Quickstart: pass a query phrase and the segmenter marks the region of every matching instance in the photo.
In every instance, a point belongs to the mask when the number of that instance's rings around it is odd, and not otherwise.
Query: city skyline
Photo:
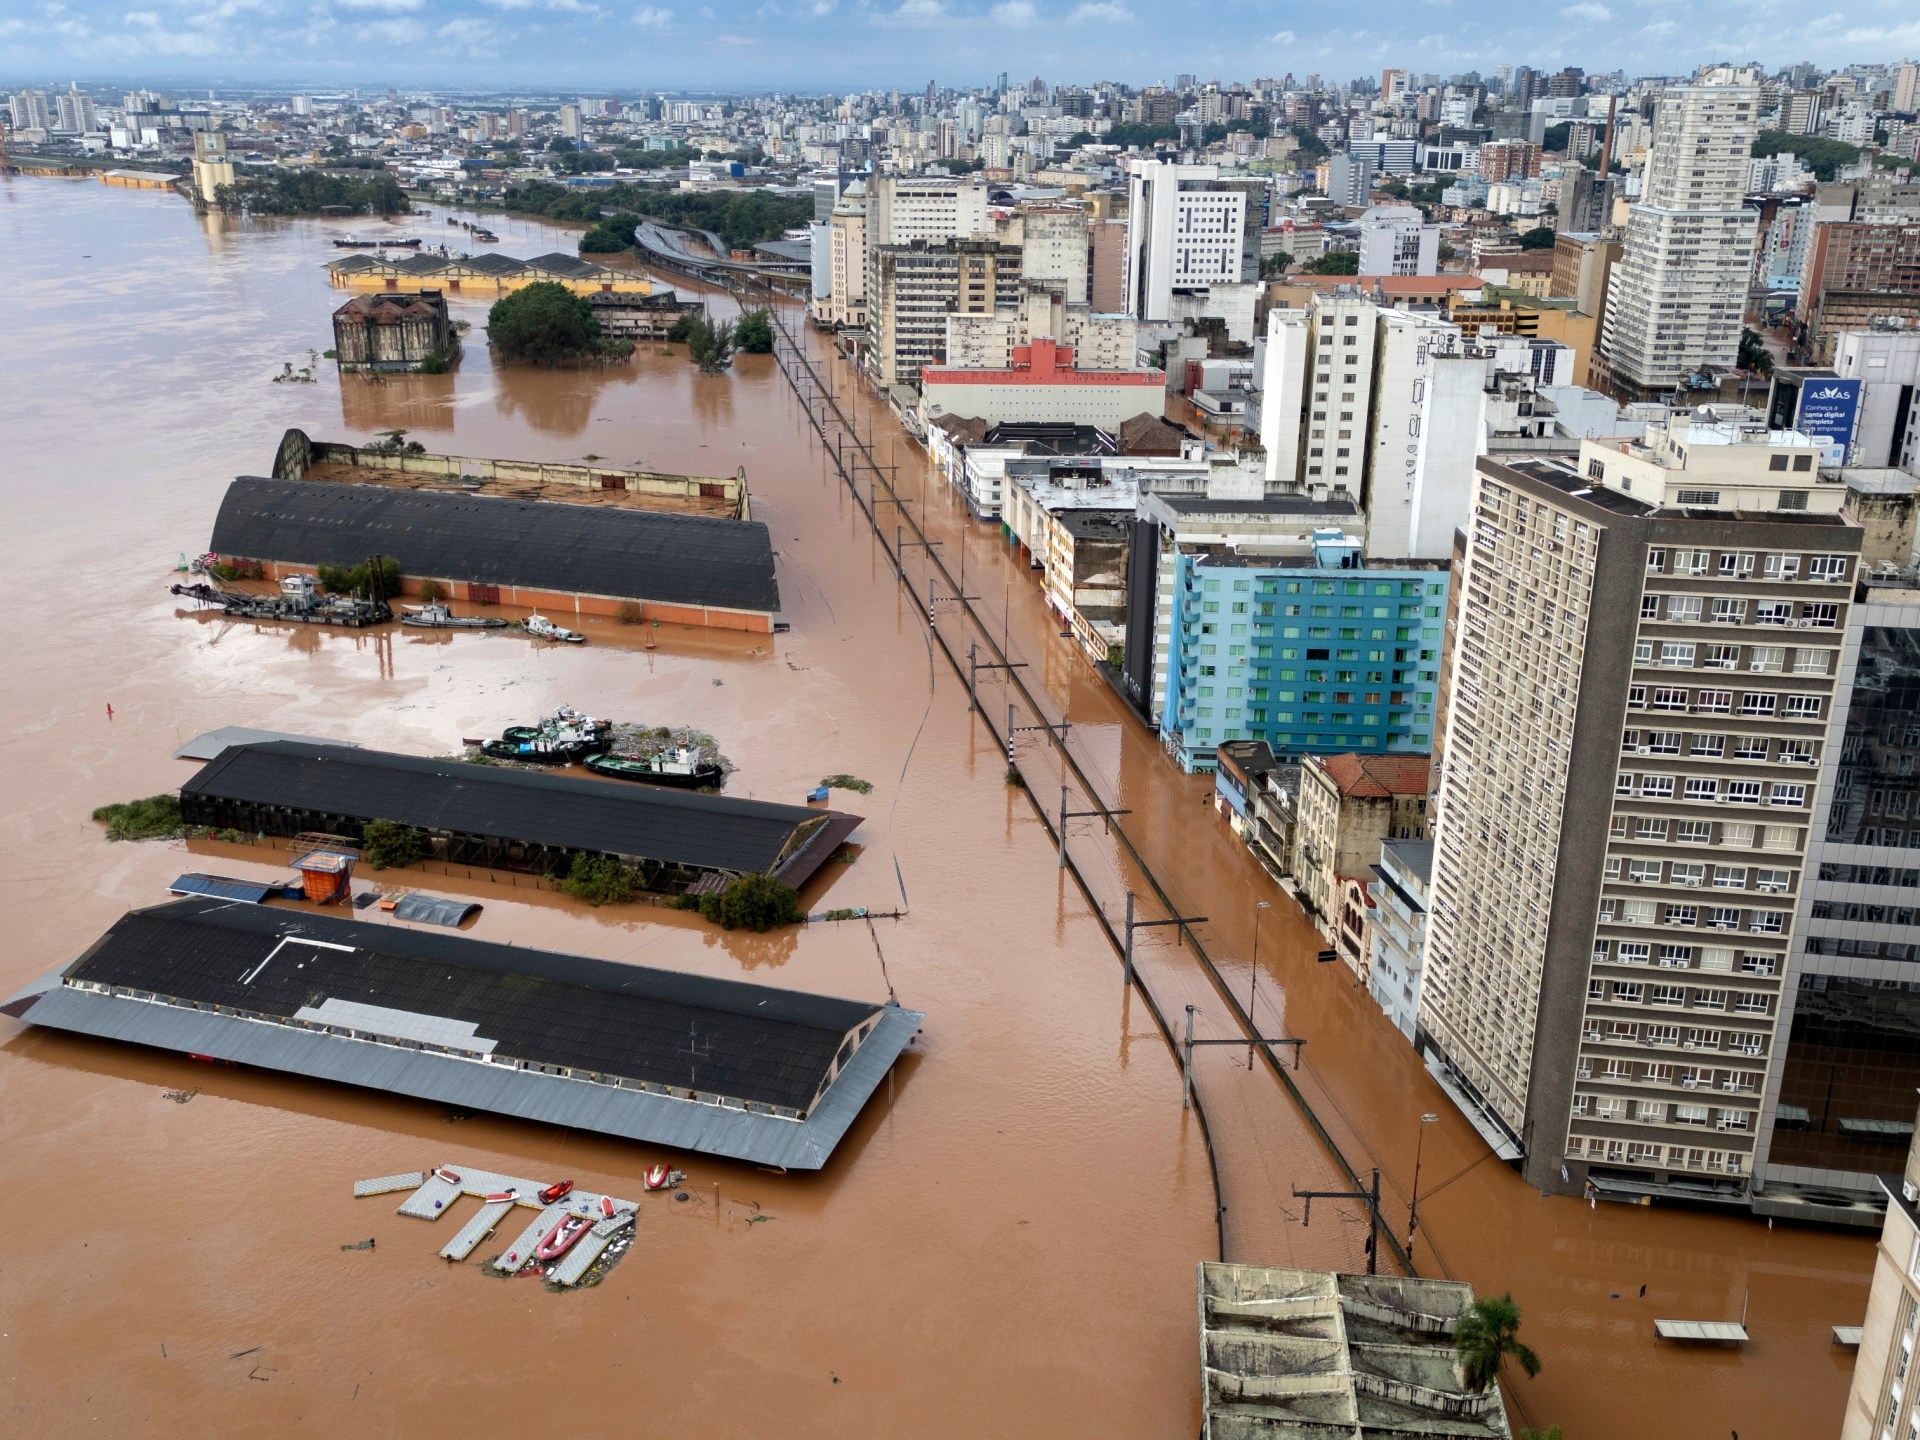
[[[796,0],[792,3],[693,5],[576,0],[157,0],[124,9],[89,0],[47,0],[0,18],[8,84],[61,79],[239,86],[265,81],[361,84],[557,85],[605,90],[923,88],[928,78],[955,89],[982,86],[1006,69],[1017,83],[1035,74],[1077,82],[1170,83],[1179,72],[1224,80],[1316,73],[1338,83],[1395,66],[1452,74],[1510,63],[1640,74],[1654,57],[1670,61],[1674,75],[1717,60],[1780,67],[1805,60],[1830,65],[1889,62],[1920,50],[1920,23],[1900,0],[1866,0],[1793,32],[1792,51],[1783,42],[1779,0],[1739,7],[1723,1],[1696,8],[1685,27],[1645,0],[1582,0],[1556,11],[1557,28],[1527,40],[1523,26],[1534,14],[1511,2],[1459,12],[1455,0],[1399,0],[1369,12],[1366,26],[1324,25],[1295,5],[1245,0],[1205,14],[1192,5],[1159,10],[1118,0],[907,0]]]

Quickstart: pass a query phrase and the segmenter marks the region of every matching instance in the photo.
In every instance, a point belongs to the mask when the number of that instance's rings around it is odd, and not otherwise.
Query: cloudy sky
[[[1920,54],[1920,10],[1913,0],[1849,0],[1825,12],[1800,0],[1585,0],[1549,7],[1518,0],[1381,0],[1355,8],[1281,0],[713,0],[700,4],[622,0],[0,0],[0,84],[102,79],[226,83],[286,79],[312,85],[454,83],[503,88],[550,85],[629,92],[693,87],[834,89],[852,87],[982,84],[1003,68],[1017,79],[1159,81],[1183,72],[1226,79],[1313,73],[1344,79],[1392,66],[1446,73],[1507,63],[1678,73],[1709,60],[1881,62]]]

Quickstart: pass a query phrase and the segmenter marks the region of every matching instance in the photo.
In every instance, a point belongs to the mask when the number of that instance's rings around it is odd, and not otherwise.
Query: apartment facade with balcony
[[[1766,1072],[1776,1048],[1840,649],[1851,603],[1862,533],[1837,514],[1841,496],[1792,464],[1805,438],[1749,439],[1711,488],[1677,461],[1670,469],[1589,441],[1580,462],[1480,460],[1451,666],[1420,1020],[1423,1047],[1460,1104],[1541,1189],[1748,1201]]]

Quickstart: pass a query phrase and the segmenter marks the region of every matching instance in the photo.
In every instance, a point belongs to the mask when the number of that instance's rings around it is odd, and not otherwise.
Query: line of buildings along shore
[[[1267,280],[1260,199],[1246,179],[1166,158],[1118,157],[1104,184],[992,187],[975,176],[878,174],[825,188],[814,225],[814,317],[927,447],[938,474],[1027,558],[1066,632],[1185,770],[1213,772],[1219,812],[1302,905],[1487,1141],[1541,1190],[1636,1202],[1658,1197],[1826,1222],[1877,1225],[1885,1202],[1874,1176],[1899,1164],[1920,1080],[1919,890],[1920,576],[1915,567],[1920,334],[1862,324],[1822,333],[1826,366],[1753,379],[1734,368],[1758,232],[1743,204],[1759,93],[1746,73],[1715,68],[1660,96],[1628,217],[1616,235],[1565,233],[1537,266],[1490,252],[1485,275],[1435,273],[1433,229],[1413,206],[1355,203],[1359,274]]]

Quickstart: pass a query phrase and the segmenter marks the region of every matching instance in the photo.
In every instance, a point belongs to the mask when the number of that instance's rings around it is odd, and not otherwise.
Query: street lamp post
[[[1247,1063],[1250,1072],[1253,1066],[1255,1038],[1260,1034],[1254,1006],[1257,995],[1259,939],[1262,913],[1271,908],[1269,902],[1259,901],[1256,906],[1253,936],[1252,959],[1252,975],[1248,1008],[1249,1030],[1250,1035]]]
[[[1416,1156],[1410,1200],[1407,1251],[1408,1264],[1411,1269],[1415,1235],[1417,1231],[1417,1208],[1419,1196],[1418,1186],[1425,1129],[1429,1125],[1438,1121],[1438,1115],[1433,1113],[1423,1113],[1420,1118],[1416,1144]]]

